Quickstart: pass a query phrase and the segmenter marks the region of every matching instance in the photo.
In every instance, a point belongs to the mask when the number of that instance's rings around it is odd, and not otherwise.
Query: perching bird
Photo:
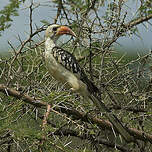
[[[105,112],[106,116],[117,130],[127,141],[131,141],[132,140],[132,136],[128,133],[126,129],[120,122],[115,115],[111,113],[111,112],[104,104],[97,95],[99,92],[98,88],[87,78],[87,76],[82,69],[76,59],[72,54],[65,50],[61,48],[56,46],[56,42],[60,36],[65,35],[63,34],[71,35],[75,37],[77,36],[75,34],[69,27],[55,24],[51,24],[46,30],[45,37],[45,60],[50,74],[57,80],[63,83],[67,87],[72,90],[72,91],[77,92],[82,95],[85,99],[91,99],[94,104],[98,107],[101,112]]]

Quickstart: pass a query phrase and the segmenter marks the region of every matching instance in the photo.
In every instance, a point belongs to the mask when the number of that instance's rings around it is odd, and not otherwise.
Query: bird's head
[[[63,25],[53,24],[54,25],[50,25],[46,30],[45,37],[48,38],[49,37],[55,41],[61,36],[65,34],[67,35],[71,35],[76,37],[75,33],[68,27]]]

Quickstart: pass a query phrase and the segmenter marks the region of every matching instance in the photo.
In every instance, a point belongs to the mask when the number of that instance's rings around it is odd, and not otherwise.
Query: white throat
[[[49,37],[48,36],[45,40],[45,51],[49,51],[50,52],[53,48],[54,47],[56,46],[56,41],[54,41]]]

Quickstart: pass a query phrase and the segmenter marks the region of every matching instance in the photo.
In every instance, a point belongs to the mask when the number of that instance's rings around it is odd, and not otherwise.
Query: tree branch
[[[9,88],[6,86],[2,84],[0,84],[0,92],[2,92],[8,96],[12,96],[18,99],[22,100],[27,103],[33,105],[37,107],[44,107],[44,109],[47,105],[48,104],[39,100],[37,100],[25,94],[19,92],[13,89]]]
[[[129,22],[130,23],[124,24],[122,24],[122,29],[121,27],[119,31],[118,31],[113,39],[109,41],[104,44],[103,49],[108,48],[115,42],[117,41],[117,40],[122,34],[123,33],[128,31],[133,27],[142,23],[151,19],[152,19],[152,14],[149,15],[144,17],[140,17],[134,20]]]
[[[101,139],[97,139],[92,135],[88,133],[81,133],[78,131],[73,130],[64,128],[62,128],[58,130],[53,133],[50,133],[48,136],[51,136],[53,134],[53,135],[62,136],[70,136],[68,135],[73,136],[79,138],[83,140],[84,139],[86,139],[94,143],[96,143],[104,145],[111,148],[116,148],[121,151],[124,152],[132,152],[125,147],[120,145],[119,145],[115,143],[111,143],[110,141],[103,139],[99,138]]]
[[[73,116],[73,119],[79,119],[84,122],[95,124],[104,129],[108,129],[108,130],[112,131],[112,126],[110,122],[106,120],[100,119],[96,117],[93,117],[92,115],[81,112],[78,111],[74,109],[70,109],[62,107],[55,107],[53,110],[51,107],[50,111],[54,111],[55,110],[59,112],[61,112],[67,114],[69,116]],[[25,94],[21,93],[2,84],[0,84],[0,92],[2,92],[8,96],[11,96],[16,98],[22,100],[27,103],[33,105],[37,107],[44,108],[48,105],[47,103],[36,99],[29,96]],[[152,143],[152,135],[148,134],[143,131],[138,130],[134,128],[128,128],[128,132],[137,139],[139,140],[146,141],[150,141],[148,142]]]
[[[152,14],[150,14],[150,15],[142,17],[140,17],[134,20],[129,22],[129,23],[125,25],[125,27],[132,28],[132,27],[142,23],[151,19],[152,19]]]

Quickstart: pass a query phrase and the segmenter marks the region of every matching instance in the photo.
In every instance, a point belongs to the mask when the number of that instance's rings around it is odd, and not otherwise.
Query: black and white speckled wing
[[[55,61],[59,61],[57,62],[63,65],[61,66],[63,66],[68,70],[75,74],[79,74],[80,76],[81,72],[81,69],[79,65],[76,60],[76,59],[72,54],[67,51],[66,51],[63,49],[59,47],[54,47],[52,50],[53,57],[57,60]]]
[[[97,92],[99,91],[97,87],[89,80],[84,72],[78,63],[75,57],[69,52],[59,47],[55,46],[52,50],[52,54],[54,58],[55,58],[58,63],[59,63],[68,70],[73,73],[77,75],[77,78],[78,76],[80,80],[87,85],[88,89],[91,93]]]

